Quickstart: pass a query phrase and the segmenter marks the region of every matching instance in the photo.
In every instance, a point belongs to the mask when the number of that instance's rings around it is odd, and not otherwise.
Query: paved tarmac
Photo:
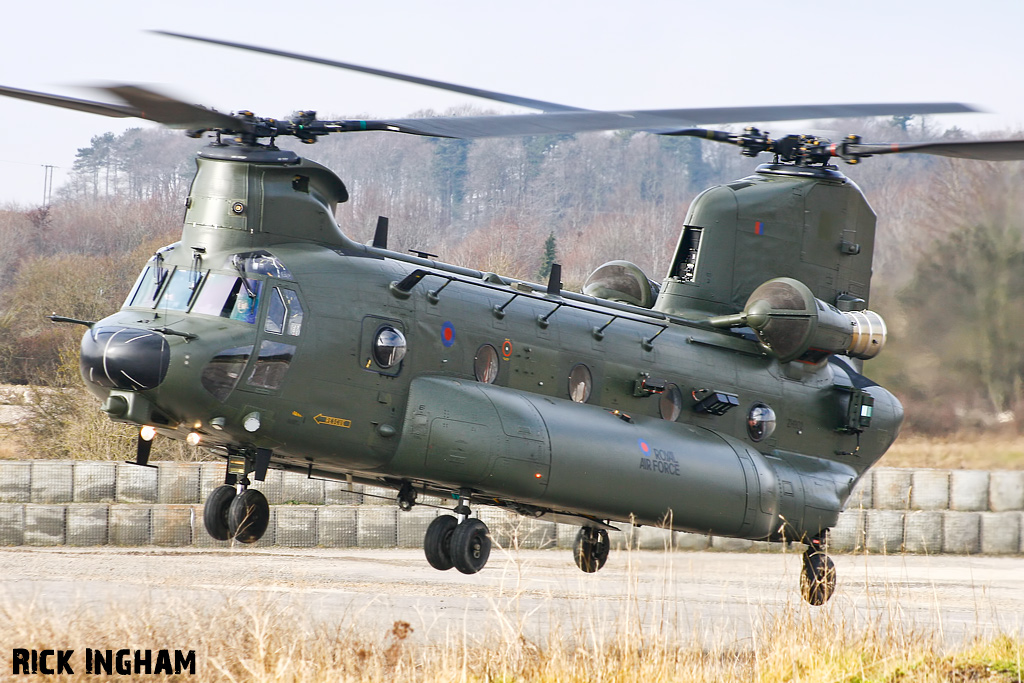
[[[17,608],[30,604],[54,613],[131,608],[144,602],[158,610],[185,604],[216,605],[252,601],[283,609],[296,608],[311,619],[385,629],[398,619],[408,621],[429,638],[446,638],[453,633],[494,634],[523,631],[530,637],[544,637],[552,628],[599,633],[626,627],[713,643],[741,643],[757,635],[774,619],[809,619],[849,628],[889,627],[936,636],[950,644],[977,636],[1022,632],[1024,625],[1024,557],[904,556],[835,555],[839,581],[835,596],[825,608],[809,608],[799,597],[800,552],[738,554],[718,552],[614,552],[604,570],[589,576],[577,570],[568,550],[493,551],[488,567],[474,576],[432,570],[418,550],[295,549],[31,548],[0,548],[0,606]]]

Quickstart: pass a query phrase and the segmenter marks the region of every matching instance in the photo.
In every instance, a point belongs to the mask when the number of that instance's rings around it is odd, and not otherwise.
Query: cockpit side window
[[[303,318],[303,309],[296,293],[291,289],[280,287],[274,287],[270,299],[267,316],[265,322],[265,331],[269,333],[296,336],[300,335]]]
[[[207,276],[206,281],[191,312],[240,320],[251,323],[255,323],[259,302],[259,295],[262,285],[260,280],[248,279],[243,283],[242,279],[236,276],[214,273]]]

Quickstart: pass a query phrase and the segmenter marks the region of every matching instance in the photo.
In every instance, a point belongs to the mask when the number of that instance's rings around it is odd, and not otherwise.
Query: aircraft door
[[[256,322],[258,326],[257,341],[250,363],[237,387],[241,390],[256,393],[275,393],[281,389],[292,361],[297,351],[302,332],[306,308],[302,302],[299,289],[295,282],[270,279],[263,283],[259,314]]]

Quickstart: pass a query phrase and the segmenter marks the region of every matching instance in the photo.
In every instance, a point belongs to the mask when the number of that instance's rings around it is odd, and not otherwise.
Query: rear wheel
[[[801,574],[801,592],[804,599],[813,606],[821,606],[829,600],[835,589],[837,573],[833,561],[823,552],[819,551],[809,552],[804,552],[803,561],[803,570]]]
[[[214,489],[207,498],[204,505],[203,521],[208,534],[216,540],[225,541],[229,540],[231,536],[231,530],[228,519],[229,509],[236,496],[236,491],[233,486],[221,485]]]
[[[594,573],[603,567],[607,560],[610,549],[610,544],[607,531],[603,529],[596,529],[588,527],[584,527],[579,530],[574,543],[573,550],[574,560],[579,568],[586,573]]]
[[[436,518],[429,525],[424,538],[424,550],[427,561],[433,568],[444,571],[451,569],[454,565],[450,551],[451,540],[453,532],[458,524],[456,518],[450,515],[444,515]]]
[[[464,574],[475,574],[483,568],[488,560],[491,547],[491,541],[488,528],[484,522],[476,518],[467,519],[457,526],[452,533],[449,551],[455,567]]]
[[[268,527],[270,510],[266,496],[256,489],[246,489],[232,501],[229,509],[228,518],[229,527],[235,540],[244,543],[254,543],[262,537]]]

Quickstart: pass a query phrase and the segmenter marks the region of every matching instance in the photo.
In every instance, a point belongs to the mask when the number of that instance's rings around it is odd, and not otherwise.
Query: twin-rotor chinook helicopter
[[[827,535],[859,478],[882,456],[898,434],[904,411],[895,396],[862,375],[860,360],[876,357],[885,342],[885,322],[867,308],[876,217],[858,187],[829,163],[887,153],[914,152],[992,160],[1024,158],[1024,141],[934,142],[905,145],[865,144],[853,136],[837,143],[805,135],[773,139],[755,129],[734,133],[683,127],[701,123],[971,111],[958,104],[848,105],[598,112],[235,43],[180,36],[351,69],[544,110],[543,114],[359,121],[321,121],[307,111],[288,121],[219,113],[133,86],[109,88],[122,105],[6,88],[0,94],[104,115],[150,119],[214,139],[198,156],[180,240],[151,257],[119,311],[97,322],[53,318],[87,325],[80,356],[83,379],[111,419],[141,425],[136,464],[146,465],[155,434],[213,448],[227,458],[226,480],[205,502],[204,523],[213,538],[255,543],[269,524],[269,503],[251,484],[273,468],[393,488],[404,511],[426,493],[454,498],[454,514],[436,517],[426,532],[423,551],[433,568],[475,573],[486,564],[492,543],[485,522],[471,516],[471,505],[495,505],[524,515],[580,525],[572,556],[585,573],[600,570],[608,556],[614,521],[741,538],[806,543],[800,586],[808,603],[822,605],[834,591],[836,569],[825,553]],[[706,190],[692,202],[666,280],[658,286],[632,264],[616,261],[597,268],[579,294],[562,290],[557,266],[544,286],[388,250],[385,219],[370,245],[356,244],[341,231],[333,215],[348,191],[333,171],[274,145],[280,135],[311,143],[330,133],[373,130],[461,138],[625,129],[733,143],[748,157],[768,151],[775,159],[747,178]]]

